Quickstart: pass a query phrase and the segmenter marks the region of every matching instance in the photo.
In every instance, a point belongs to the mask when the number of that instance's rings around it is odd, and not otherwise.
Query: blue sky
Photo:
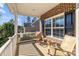
[[[1,14],[0,19],[0,25],[2,25],[6,22],[8,22],[12,19],[14,19],[14,15],[10,12],[6,4],[1,4],[0,2],[0,16]],[[19,15],[18,18],[18,25],[23,25],[24,22],[27,22],[26,18],[28,17],[26,16]],[[30,16],[30,20],[31,18],[30,22],[31,22],[33,18],[34,17]]]
[[[4,23],[9,21],[15,17],[10,13],[10,12],[6,4],[0,4],[0,16],[1,14],[0,19],[0,25],[2,25]]]

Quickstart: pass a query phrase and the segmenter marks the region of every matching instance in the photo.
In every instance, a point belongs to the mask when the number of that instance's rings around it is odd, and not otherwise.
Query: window
[[[45,22],[45,26],[44,24],[45,28],[45,35],[51,35],[51,19],[47,19]]]
[[[63,38],[64,36],[64,17],[63,16],[59,16],[61,17],[54,18],[52,24],[53,22],[53,35],[54,37]]]
[[[65,35],[70,35],[74,36],[75,34],[75,12],[68,12],[70,13],[65,13],[65,15],[63,14],[64,15],[60,15],[52,19],[45,20],[45,26],[44,31],[45,29],[44,33],[47,35],[48,35],[58,38],[63,39]]]
[[[45,21],[45,27],[51,27],[51,19],[49,19]]]
[[[61,17],[55,18],[53,20],[53,27],[63,27],[64,25],[64,17],[62,15]]]
[[[71,13],[66,13],[65,16],[65,33],[66,35],[70,35],[74,36],[75,35],[74,31],[75,31],[74,27],[75,23],[75,16],[74,18],[75,14],[74,12],[69,12]]]
[[[46,31],[46,35],[51,35],[51,29],[45,29]]]

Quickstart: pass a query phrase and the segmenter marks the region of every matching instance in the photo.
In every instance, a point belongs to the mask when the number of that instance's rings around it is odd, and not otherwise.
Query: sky
[[[14,15],[9,11],[9,9],[6,4],[4,4],[0,3],[0,16],[1,14],[0,19],[0,25],[2,25],[6,22],[8,22],[13,19],[14,19]],[[27,16],[19,15],[18,15],[18,25],[19,25],[23,26],[23,23],[28,21],[26,20]],[[32,22],[33,16],[30,16],[30,22]]]
[[[9,21],[15,17],[10,13],[10,12],[6,4],[0,4],[0,16],[1,14],[0,19],[0,25],[2,25],[4,23]]]

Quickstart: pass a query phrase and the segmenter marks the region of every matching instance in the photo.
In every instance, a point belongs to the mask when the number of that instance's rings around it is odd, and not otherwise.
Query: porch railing
[[[16,34],[11,37],[9,37],[9,39],[0,49],[0,56],[11,56],[15,55],[16,48],[17,40],[17,36],[16,38],[17,35]]]

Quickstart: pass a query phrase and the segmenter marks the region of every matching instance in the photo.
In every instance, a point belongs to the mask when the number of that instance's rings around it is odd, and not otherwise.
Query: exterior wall
[[[77,38],[76,43],[76,55],[79,56],[79,3],[77,3],[76,6],[76,40]]]
[[[76,3],[60,3],[60,4],[56,6],[52,9],[42,15],[41,14],[41,19],[40,17],[41,21],[47,18],[49,18],[62,13],[64,12],[68,13],[67,12],[75,11],[76,9]],[[45,22],[42,22],[42,31],[44,32],[43,28],[44,28],[43,24],[44,25],[43,23]],[[75,30],[74,28],[74,32],[75,34]]]
[[[41,15],[41,19],[45,19],[53,16],[59,14],[63,12],[68,12],[72,10],[75,10],[76,8],[76,4],[74,3],[61,3],[55,7],[47,12],[45,14]]]

